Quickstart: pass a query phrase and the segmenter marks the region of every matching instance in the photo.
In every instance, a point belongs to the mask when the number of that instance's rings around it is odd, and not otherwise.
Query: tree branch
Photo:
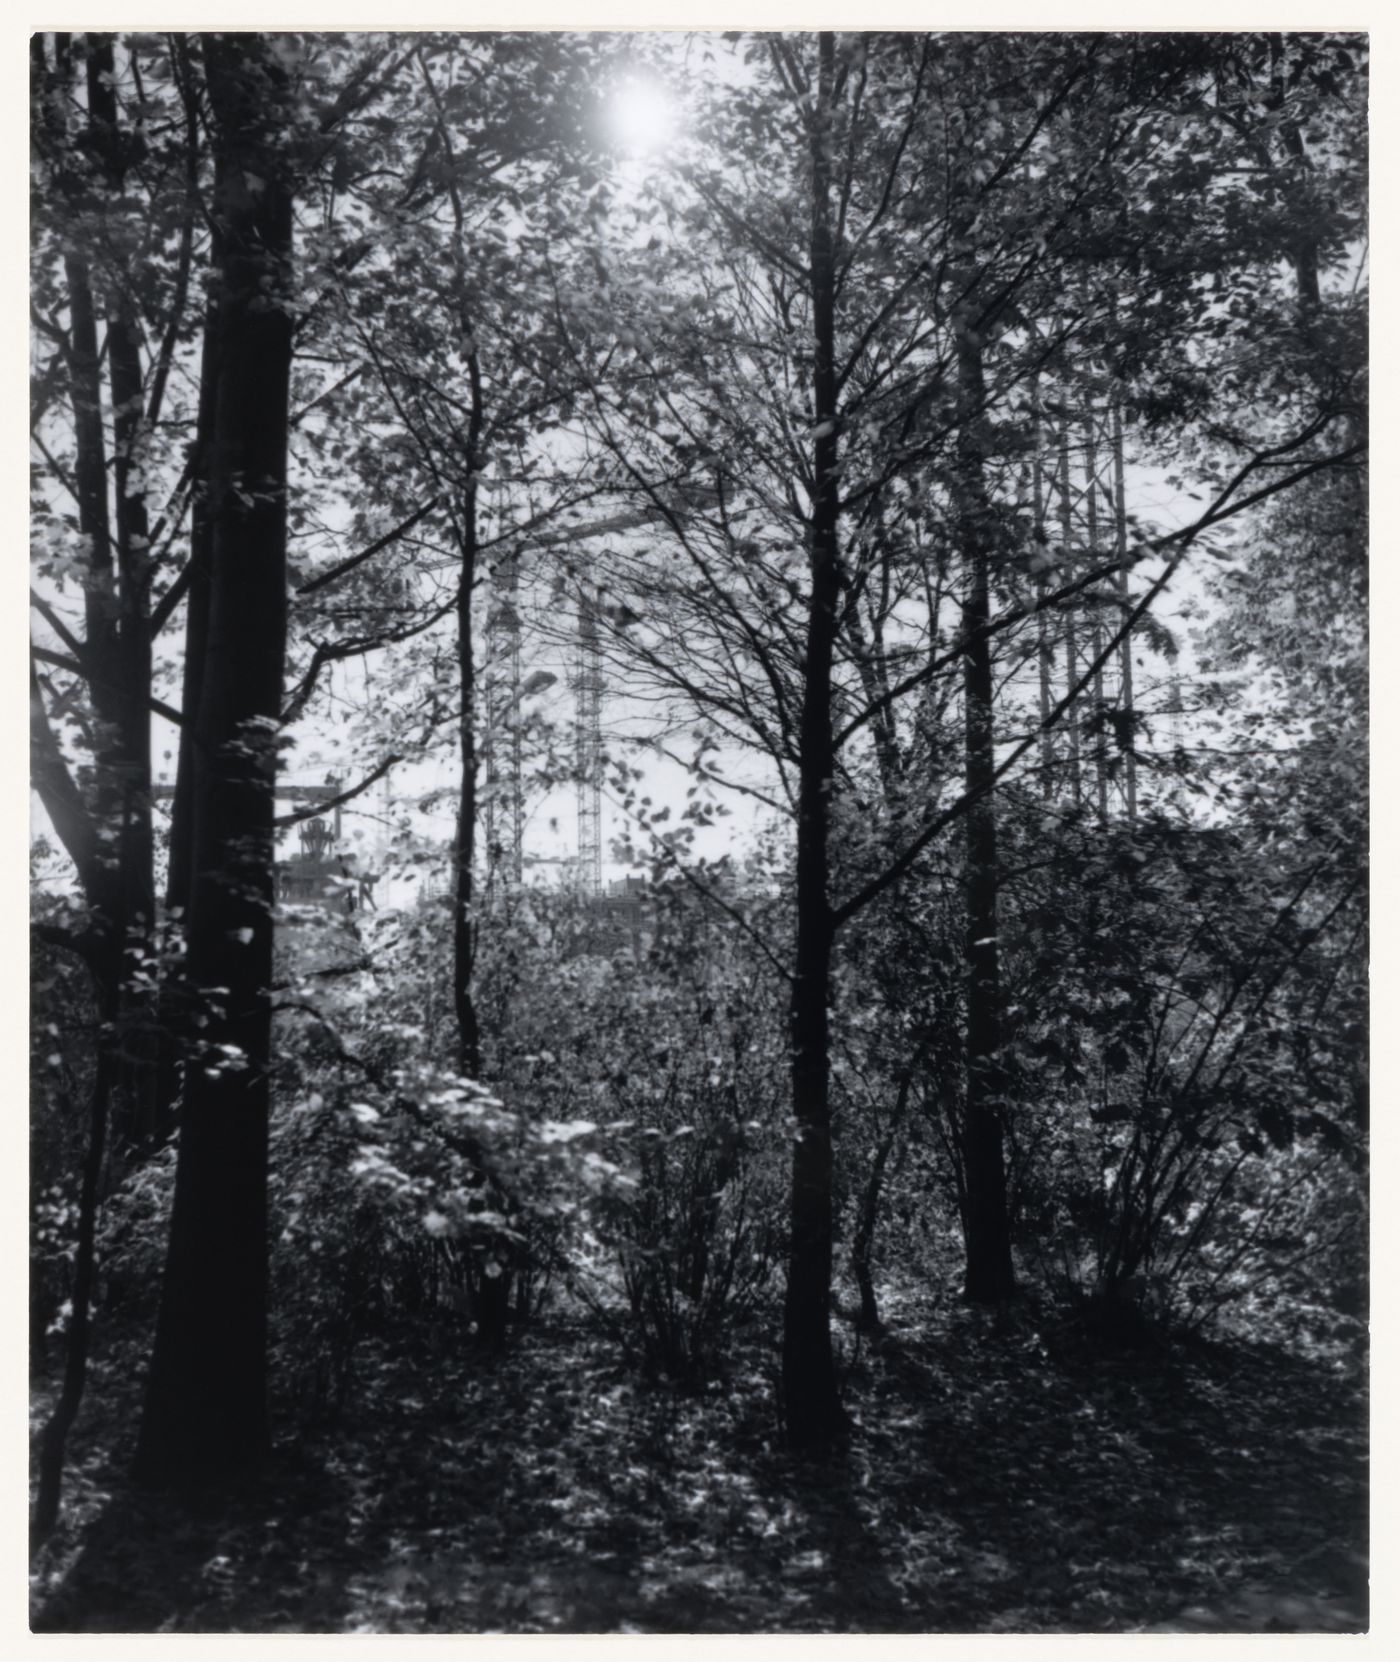
[[[299,585],[296,592],[302,595],[312,593],[330,584],[359,566],[407,534],[425,517],[442,503],[442,495],[438,494],[422,505],[405,519],[366,548],[313,578]]]
[[[52,824],[76,870],[90,905],[96,905],[108,887],[99,853],[98,829],[82,798],[51,727],[36,673],[31,663],[30,678],[30,735],[32,780]]]
[[[100,685],[106,690],[115,692],[120,690],[109,681],[94,676],[83,662],[32,644],[31,653],[35,659],[76,674],[91,685]],[[177,726],[183,726],[184,718],[182,713],[158,698],[151,696],[147,701],[149,709]]]
[[[357,785],[332,798],[311,804],[304,808],[274,818],[274,825],[280,828],[292,826],[323,814],[329,810],[338,808],[360,796],[374,785],[394,766],[404,759],[401,755],[395,754],[388,757]]]
[[[50,604],[31,587],[30,592],[30,602],[55,632],[73,656],[82,666],[86,656],[85,645],[76,637]],[[89,672],[84,665],[81,672],[85,675]]]

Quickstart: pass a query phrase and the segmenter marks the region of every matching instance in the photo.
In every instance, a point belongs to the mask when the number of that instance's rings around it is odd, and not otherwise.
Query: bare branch
[[[329,570],[299,585],[296,591],[299,595],[313,593],[339,579],[406,535],[425,517],[442,503],[443,498],[440,492],[366,548],[340,562]]]
[[[319,816],[330,810],[338,808],[360,796],[387,774],[390,769],[404,759],[401,755],[395,754],[388,757],[358,784],[334,797],[311,804],[307,807],[276,817],[274,823],[278,828],[288,827]]]

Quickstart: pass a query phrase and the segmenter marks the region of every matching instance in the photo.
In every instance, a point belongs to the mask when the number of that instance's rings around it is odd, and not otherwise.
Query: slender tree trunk
[[[74,416],[76,493],[88,558],[84,654],[97,730],[95,778],[88,805],[69,773],[49,727],[37,679],[31,681],[31,729],[36,747],[35,782],[77,870],[92,917],[83,953],[94,981],[100,1026],[80,1199],[64,1377],[57,1403],[41,1437],[33,1539],[45,1539],[57,1520],[67,1439],[81,1406],[88,1364],[97,1225],[111,1128],[124,1149],[141,1146],[153,1132],[155,1025],[149,974],[154,954],[154,894],[150,780],[151,637],[149,623],[149,560],[145,498],[134,462],[144,415],[140,346],[129,302],[116,291],[108,305],[106,348],[111,390],[116,527],[114,539],[109,499],[96,305],[88,261],[76,250],[66,257],[70,330],[67,364]],[[123,189],[110,36],[87,38],[87,123],[84,140],[103,165],[107,189],[115,201]],[[67,118],[73,63],[66,36],[58,36],[54,74],[50,77],[40,36],[30,48],[43,103],[42,132],[56,148],[53,184],[80,207],[82,185],[69,172]]]
[[[291,265],[291,186],[278,132],[281,72],[263,36],[208,36],[204,48],[209,95],[224,161],[215,203],[220,377],[214,429],[211,558],[207,653],[195,728],[189,981],[205,1004],[204,1053],[186,1074],[170,1242],[136,1471],[144,1481],[202,1485],[245,1471],[266,1452],[267,1182],[275,779],[285,640],[286,472],[292,321],[283,303]]]
[[[1120,609],[1125,617],[1132,610],[1127,555],[1128,544],[1122,414],[1121,403],[1115,397],[1112,408],[1112,424],[1114,481],[1115,557],[1118,561],[1117,586]],[[1130,824],[1135,823],[1137,815],[1135,733],[1133,725],[1134,695],[1133,634],[1125,634],[1119,649],[1120,681],[1120,704],[1126,737],[1121,756],[1124,775],[1127,814]]]
[[[185,941],[193,882],[192,836],[195,765],[195,717],[199,707],[209,636],[209,609],[212,565],[213,522],[210,469],[219,383],[217,307],[211,307],[206,315],[191,486],[190,574],[186,597],[185,644],[181,709],[187,715],[179,736],[176,777],[169,832],[166,903],[171,949]],[[162,978],[158,1019],[160,1049],[157,1094],[161,1128],[167,1131],[179,1096],[182,1065],[190,1039],[190,1003],[183,960],[172,960]]]
[[[887,809],[892,816],[899,812],[904,768],[889,690],[883,639],[875,626],[867,638],[858,607],[852,604],[846,611],[846,624],[866,700],[875,712],[870,722],[872,742]]]
[[[127,1149],[148,1147],[158,1135],[156,1011],[150,971],[155,955],[154,847],[151,794],[151,734],[152,644],[150,614],[149,522],[141,449],[146,430],[139,322],[125,287],[117,283],[106,302],[106,335],[113,427],[112,477],[115,509],[116,636],[113,648],[114,811],[117,822],[115,846],[121,876],[122,908],[114,1017],[118,1040],[117,1071],[113,1083],[113,1131],[118,1142]],[[115,63],[111,35],[90,35],[87,50],[89,136],[113,204],[119,204],[124,192],[126,163],[115,92]]]
[[[112,1052],[105,1046],[99,1049],[89,1112],[88,1146],[83,1166],[65,1370],[60,1394],[40,1439],[36,1503],[31,1525],[31,1549],[48,1537],[58,1519],[67,1440],[82,1402],[88,1364],[92,1299],[96,1259],[95,1242],[114,1070]],[[109,1005],[103,1012],[104,1020],[111,1019],[116,1013]]]
[[[208,634],[208,608],[213,532],[211,466],[219,385],[219,336],[217,299],[211,295],[204,308],[199,391],[194,440],[188,463],[191,519],[189,578],[186,594],[186,631],[181,708],[192,716],[180,730],[174,798],[172,802],[167,873],[167,910],[182,920],[189,905],[192,867],[191,853],[194,750],[193,715],[198,709]],[[187,131],[186,186],[192,197],[198,192],[199,150],[199,107],[188,37],[177,37],[174,49],[182,70]],[[214,184],[216,199],[224,188],[221,171],[225,164],[216,154]]]
[[[456,844],[453,946],[454,967],[453,982],[458,1034],[458,1067],[462,1074],[475,1079],[481,1074],[480,1032],[473,994],[476,930],[474,876],[477,817],[476,670],[472,637],[474,588],[477,557],[477,490],[473,479],[463,492],[462,558],[457,599],[458,647],[461,707],[459,732],[461,775]]]
[[[968,571],[963,625],[969,641],[964,660],[966,784],[973,798],[967,814],[967,924],[965,954],[967,981],[966,1093],[961,1154],[965,1180],[964,1227],[967,1255],[965,1295],[974,1302],[996,1302],[1014,1292],[1003,1146],[1003,1073],[1000,1057],[1001,992],[999,971],[997,814],[992,785],[995,767],[994,690],[990,643],[985,631],[989,621],[990,507],[985,479],[985,388],[981,343],[967,314],[955,322],[961,410],[957,455],[959,528]]]
[[[95,311],[88,262],[76,253],[64,259],[69,302],[71,346],[69,364],[74,414],[74,471],[79,507],[79,528],[87,542],[88,574],[85,596],[85,644],[92,671],[91,694],[94,707],[102,721],[114,723],[120,718],[116,708],[117,670],[117,632],[114,571],[107,489],[107,459],[102,417],[101,376]]]
[[[835,759],[831,702],[833,656],[839,594],[839,501],[835,343],[835,265],[831,221],[830,126],[834,65],[834,37],[824,32],[819,41],[820,67],[811,132],[813,179],[811,263],[815,356],[814,385],[814,491],[810,551],[811,591],[799,741],[799,788],[796,863],[796,959],[789,1011],[793,1106],[796,1123],[791,1184],[791,1222],[782,1363],[783,1399],[788,1440],[796,1447],[828,1444],[844,1427],[831,1345],[830,1309],[833,1239],[833,1170],[829,1094],[829,1000],[834,931],[828,891],[830,801]]]
[[[140,464],[136,452],[142,430],[142,376],[134,326],[129,318],[109,320],[108,338],[116,436],[114,473],[117,499],[121,678],[122,695],[119,858],[123,882],[124,957],[119,969],[118,1025],[121,1037],[121,1060],[115,1087],[114,1134],[125,1148],[150,1149],[162,1132],[158,1093],[158,1023],[153,971],[156,963],[154,841],[152,813],[151,698],[153,675],[150,599],[149,525],[144,492],[133,481]]]
[[[478,803],[477,796],[476,670],[473,646],[473,607],[479,548],[478,486],[485,407],[480,361],[476,343],[465,258],[466,216],[455,173],[449,172],[448,186],[456,234],[452,246],[452,302],[455,310],[459,345],[467,364],[469,402],[466,426],[454,438],[459,446],[462,483],[457,532],[461,556],[457,602],[458,654],[460,694],[459,739],[461,774],[455,856],[453,926],[453,984],[459,1071],[475,1079],[481,1072],[480,1033],[473,992],[477,930],[474,877]],[[451,129],[425,59],[418,59],[427,92],[438,111],[438,135],[450,164],[454,162]]]
[[[479,550],[478,485],[485,414],[484,391],[462,250],[465,220],[462,198],[454,182],[450,188],[457,238],[454,248],[454,294],[460,342],[468,366],[469,420],[460,437],[464,478],[460,504],[461,566],[457,599],[458,652],[461,707],[459,733],[461,776],[456,844],[453,945],[453,982],[460,1072],[478,1079],[482,1068],[479,1021],[473,996],[478,925],[475,896],[475,854],[477,834],[477,680],[473,641],[474,601]],[[486,1342],[499,1345],[505,1338],[515,1267],[507,1241],[501,1239],[493,1247],[473,1254],[473,1290],[478,1332]],[[451,138],[442,107],[438,104],[444,150],[451,157]],[[497,1190],[497,1205],[508,1213],[509,1197]],[[436,89],[423,65],[430,96],[437,102]]]
[[[1042,571],[1035,575],[1037,611],[1038,710],[1041,729],[1040,746],[1041,798],[1049,803],[1054,794],[1054,738],[1049,728],[1054,652],[1049,618],[1044,607],[1048,584]],[[1042,456],[1042,414],[1040,404],[1039,377],[1032,385],[1032,490],[1035,557],[1039,560],[1048,544],[1044,523],[1045,511],[1045,487]]]
[[[904,1126],[915,1070],[927,1058],[920,1058],[901,1074],[896,1103],[887,1129],[878,1146],[862,1194],[853,1235],[850,1263],[860,1294],[859,1326],[867,1333],[877,1333],[882,1325],[875,1290],[873,1272],[874,1242],[880,1215],[880,1206],[889,1159]],[[903,1148],[895,1169],[903,1162]]]
[[[1096,727],[1094,762],[1096,804],[1100,826],[1106,825],[1108,818],[1108,750],[1109,734],[1103,665],[1099,662],[1103,651],[1103,617],[1097,605],[1091,614],[1090,633],[1090,659],[1096,666],[1091,683]],[[1084,419],[1086,502],[1088,556],[1091,567],[1097,567],[1101,558],[1098,512],[1099,482],[1094,408],[1091,396],[1087,402]]]
[[[477,821],[476,669],[473,644],[473,602],[478,551],[477,490],[473,476],[463,492],[462,561],[457,604],[459,668],[461,692],[460,738],[461,774],[456,851],[454,910],[454,999],[457,1029],[459,1072],[471,1078],[480,1078],[482,1064],[479,1026],[473,991],[477,928],[474,873]],[[505,1340],[514,1267],[504,1242],[496,1249],[474,1253],[474,1302],[478,1333],[487,1343],[499,1345]],[[474,420],[468,459],[469,472],[475,473],[475,440],[479,427],[480,379],[473,374]],[[505,1197],[497,1195],[497,1205],[507,1210]]]
[[[84,653],[96,730],[93,783],[88,795],[92,833],[90,859],[78,868],[92,916],[93,948],[88,957],[104,1022],[103,1047],[112,1046],[127,915],[122,822],[123,732],[130,711],[123,683],[116,580],[108,489],[108,457],[103,419],[102,362],[98,341],[98,313],[88,259],[77,247],[64,256],[69,306],[69,344],[65,355],[74,425],[73,481],[77,499],[79,528],[86,542]],[[53,185],[66,200],[79,203],[82,184],[68,161],[73,143],[67,114],[74,101],[74,57],[68,35],[56,36],[53,74],[43,74],[47,90],[43,130],[54,148]],[[41,37],[35,37],[35,68],[44,69]],[[71,819],[74,811],[86,818],[87,808],[77,801],[66,804]],[[84,50],[92,50],[101,37],[89,37]],[[96,125],[90,114],[88,139]],[[149,697],[149,677],[143,695]]]
[[[873,1249],[885,1171],[897,1134],[897,1127],[892,1127],[879,1144],[863,1190],[852,1240],[850,1264],[858,1286],[860,1299],[859,1326],[867,1333],[878,1333],[882,1325],[873,1277]]]
[[[1060,526],[1062,546],[1058,580],[1065,582],[1075,575],[1077,564],[1073,550],[1072,486],[1068,415],[1061,418],[1059,445]],[[1081,801],[1081,739],[1079,710],[1073,703],[1065,712],[1063,723],[1066,732],[1071,797],[1077,807]],[[1080,672],[1075,614],[1072,602],[1064,611],[1065,695],[1069,694],[1076,685]]]

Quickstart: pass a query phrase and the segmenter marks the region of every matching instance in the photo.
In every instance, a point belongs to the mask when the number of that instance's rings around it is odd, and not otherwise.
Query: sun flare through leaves
[[[607,125],[612,142],[629,156],[653,155],[663,150],[675,136],[678,128],[678,114],[674,100],[662,84],[652,79],[634,76],[619,83],[609,96],[607,107]]]

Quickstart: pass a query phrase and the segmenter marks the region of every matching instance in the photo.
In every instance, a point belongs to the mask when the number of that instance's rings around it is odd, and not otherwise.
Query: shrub
[[[755,1123],[746,1125],[703,1096],[695,1105],[696,1123],[671,1128],[647,1127],[635,1135],[636,1185],[615,1195],[608,1209],[606,1228],[617,1257],[627,1301],[632,1337],[648,1367],[690,1384],[702,1381],[716,1364],[723,1342],[736,1324],[754,1311],[766,1294],[782,1244],[779,1165],[771,1137],[764,1139]]]

